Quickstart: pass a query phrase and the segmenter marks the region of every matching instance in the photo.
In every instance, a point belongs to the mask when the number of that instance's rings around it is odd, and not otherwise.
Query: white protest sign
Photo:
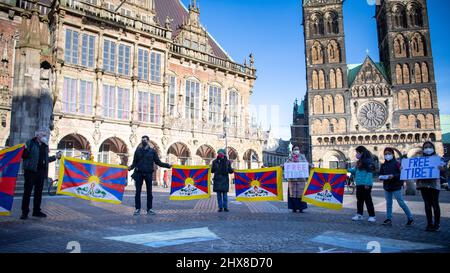
[[[403,158],[402,163],[401,180],[408,180],[429,179],[436,179],[440,177],[440,172],[439,168],[442,164],[441,158],[437,156],[433,156],[431,157],[420,157],[404,159]]]
[[[284,178],[288,179],[305,178],[309,178],[309,166],[308,162],[290,162],[284,164]]]

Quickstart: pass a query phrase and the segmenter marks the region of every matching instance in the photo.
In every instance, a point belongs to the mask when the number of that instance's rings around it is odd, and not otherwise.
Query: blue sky
[[[301,0],[198,0],[201,12],[201,22],[219,43],[236,62],[243,63],[250,53],[254,53],[258,79],[255,84],[254,93],[251,98],[252,109],[256,109],[256,116],[265,130],[271,125],[275,135],[284,139],[290,139],[290,125],[292,121],[292,109],[295,98],[302,98],[306,90],[303,30],[301,24],[302,13]],[[345,24],[347,63],[362,63],[366,55],[367,49],[374,62],[379,60],[377,42],[376,23],[373,17],[375,12],[374,0],[346,0],[344,7],[344,20]],[[450,68],[449,55],[446,51],[450,42],[449,23],[445,20],[450,9],[450,0],[428,0],[428,9],[430,20],[432,45],[438,94],[441,114],[450,114],[450,107],[443,107],[450,104]],[[186,6],[191,0],[181,0]]]

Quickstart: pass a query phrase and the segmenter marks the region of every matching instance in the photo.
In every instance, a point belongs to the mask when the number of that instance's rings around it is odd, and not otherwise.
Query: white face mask
[[[424,150],[424,154],[429,155],[433,154],[434,153],[434,149],[432,148],[425,148]]]
[[[393,159],[393,155],[387,154],[389,155],[385,155],[385,160],[387,161],[391,161]]]
[[[299,150],[295,150],[294,149],[293,154],[298,155],[300,154],[300,151]]]
[[[43,143],[48,144],[48,137],[44,136],[40,138],[40,141]]]

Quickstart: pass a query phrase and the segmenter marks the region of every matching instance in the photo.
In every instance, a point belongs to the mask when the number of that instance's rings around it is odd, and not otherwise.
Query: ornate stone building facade
[[[312,161],[317,165],[333,168],[344,167],[355,158],[355,148],[360,145],[364,145],[378,157],[382,158],[384,148],[388,146],[397,149],[398,156],[405,155],[412,156],[418,153],[424,140],[436,141],[438,153],[443,154],[442,137],[440,127],[439,114],[430,37],[426,0],[410,0],[406,1],[382,0],[376,8],[376,17],[378,28],[378,41],[381,63],[375,63],[368,55],[362,64],[355,65],[347,64],[346,58],[345,35],[343,24],[343,0],[303,0],[303,21],[306,51],[306,59],[308,91],[305,98],[308,103],[307,112],[310,131]]]
[[[12,145],[22,141],[32,133],[34,127],[26,132],[16,132],[18,121],[25,118],[11,109],[11,98],[31,95],[42,103],[42,94],[47,92],[53,102],[53,111],[48,125],[51,130],[50,149],[62,150],[68,155],[79,156],[84,152],[90,152],[98,161],[112,163],[129,164],[142,135],[150,135],[151,143],[164,161],[181,164],[208,164],[216,155],[216,151],[225,146],[224,136],[226,131],[229,156],[236,168],[256,167],[262,164],[262,145],[264,141],[262,132],[249,124],[249,103],[256,77],[253,55],[243,64],[238,64],[225,52],[200,23],[200,10],[194,0],[187,9],[179,0],[135,0],[131,1],[111,0],[49,0],[45,1],[25,0],[0,1],[0,49],[2,54],[0,91],[1,95],[0,113],[2,120],[0,146]],[[43,107],[31,110],[28,106],[26,114],[47,117]],[[159,180],[161,174],[157,172],[154,179]],[[27,107],[28,103],[19,103],[20,107]],[[25,38],[31,43],[22,43]],[[11,120],[11,110],[15,115]]]

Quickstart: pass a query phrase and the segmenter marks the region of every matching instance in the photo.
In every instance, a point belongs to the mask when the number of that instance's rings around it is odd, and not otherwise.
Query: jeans
[[[136,176],[135,181],[136,192],[135,197],[135,205],[136,209],[141,209],[141,193],[144,180],[146,185],[147,191],[147,210],[152,209],[152,203],[153,199],[152,192],[152,173],[140,173]]]
[[[227,192],[217,192],[217,197],[219,209],[225,208],[226,209],[228,208],[227,203],[228,201]]]
[[[408,220],[412,220],[413,216],[409,208],[405,202],[402,195],[402,191],[398,189],[398,191],[391,192],[385,191],[385,195],[387,210],[387,219],[392,220],[392,214],[393,198],[395,197],[399,205],[403,210],[407,216]]]
[[[357,212],[359,215],[363,215],[364,207],[364,203],[365,203],[370,217],[375,217],[375,211],[372,199],[371,194],[372,187],[371,186],[366,189],[366,186],[362,185],[356,187],[357,208]]]
[[[34,187],[33,213],[37,213],[41,212],[41,207],[42,195],[44,184],[44,182],[47,177],[47,172],[45,169],[41,169],[36,172],[31,171],[27,170],[24,171],[24,179],[25,181],[24,186],[24,190],[22,204],[22,210],[23,214],[28,215],[29,211],[29,205],[32,191]]]
[[[440,225],[440,212],[439,199],[439,195],[440,191],[435,189],[429,188],[422,188],[421,191],[422,197],[424,201],[425,205],[425,209],[428,225],[433,225],[433,216],[432,212],[434,212],[434,225]]]

